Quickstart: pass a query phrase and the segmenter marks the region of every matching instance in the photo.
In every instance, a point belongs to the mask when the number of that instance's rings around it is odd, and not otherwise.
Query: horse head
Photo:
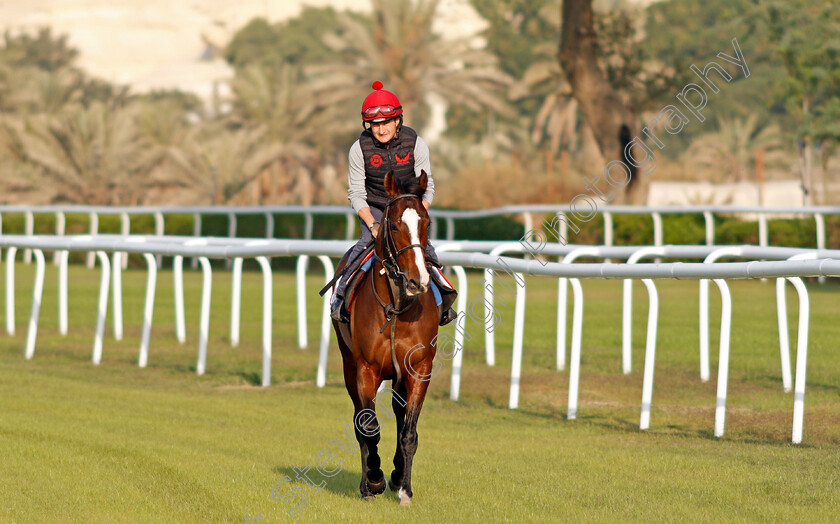
[[[429,289],[430,277],[425,261],[425,249],[428,243],[428,229],[430,221],[426,208],[422,204],[422,196],[427,189],[428,176],[423,170],[420,177],[411,176],[399,180],[391,171],[386,174],[384,184],[389,199],[383,215],[380,232],[376,244],[376,252],[389,274],[389,279],[400,287],[400,295],[411,297],[425,293]]]

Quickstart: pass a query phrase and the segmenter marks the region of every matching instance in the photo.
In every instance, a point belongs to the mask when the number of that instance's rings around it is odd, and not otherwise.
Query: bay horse
[[[362,464],[361,495],[367,499],[385,492],[385,479],[378,450],[380,430],[375,413],[377,391],[383,381],[392,380],[392,409],[396,418],[397,438],[394,467],[388,483],[392,491],[399,491],[400,505],[410,505],[412,497],[411,472],[418,441],[417,424],[432,372],[439,316],[433,293],[429,292],[430,278],[424,253],[428,240],[429,216],[420,198],[426,190],[428,178],[425,172],[399,181],[390,171],[383,180],[389,198],[382,217],[380,230],[374,242],[374,262],[356,288],[351,304],[349,324],[333,321],[343,361],[345,384],[354,406],[354,429],[359,444]],[[346,264],[346,259],[341,260],[338,271]]]

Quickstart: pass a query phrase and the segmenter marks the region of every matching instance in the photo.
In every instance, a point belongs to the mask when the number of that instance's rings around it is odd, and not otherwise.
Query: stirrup
[[[336,299],[337,303],[333,307],[330,315],[332,319],[338,322],[345,323],[349,323],[350,319],[349,314],[346,309],[345,301],[343,297],[339,297]]]
[[[448,324],[457,318],[457,315],[454,310],[450,307],[440,315],[439,326],[444,326]]]

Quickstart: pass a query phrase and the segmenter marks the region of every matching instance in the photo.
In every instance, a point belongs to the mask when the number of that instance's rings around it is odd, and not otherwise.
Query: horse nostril
[[[421,283],[415,279],[409,279],[408,287],[411,292],[415,294],[423,294],[428,290],[428,286]]]
[[[415,294],[422,294],[428,291],[428,285],[423,284],[416,279],[409,279],[408,287],[411,292]]]

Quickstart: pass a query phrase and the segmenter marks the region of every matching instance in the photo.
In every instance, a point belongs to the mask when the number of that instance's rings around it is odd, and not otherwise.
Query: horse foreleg
[[[368,488],[365,479],[367,475],[369,451],[367,441],[356,424],[357,414],[363,410],[364,406],[360,396],[357,381],[357,366],[350,350],[339,335],[338,342],[343,360],[343,368],[346,388],[353,403],[354,409],[353,425],[355,435],[359,444],[362,467],[362,481],[360,485],[360,491],[363,497],[372,497],[373,495]]]
[[[402,429],[398,435],[399,443],[403,453],[403,473],[399,491],[400,505],[410,505],[413,495],[411,484],[411,477],[413,461],[418,445],[417,423],[428,386],[428,381],[418,380],[409,375],[406,380],[406,386],[407,394],[405,412],[405,417]]]
[[[392,398],[392,407],[396,420],[396,449],[393,461],[394,467],[389,480],[389,486],[392,491],[397,491],[401,488],[404,469],[404,455],[401,440],[405,417],[407,404],[405,400],[406,396],[405,381],[403,381],[395,392]]]
[[[357,408],[354,418],[354,424],[361,448],[364,442],[367,450],[367,455],[362,457],[362,466],[363,472],[360,486],[360,490],[363,496],[370,497],[383,493],[385,489],[385,481],[384,474],[381,469],[381,460],[378,453],[378,444],[380,440],[380,428],[375,411],[375,398],[381,379],[370,370],[365,368],[358,368],[356,383],[359,396],[361,409]]]

